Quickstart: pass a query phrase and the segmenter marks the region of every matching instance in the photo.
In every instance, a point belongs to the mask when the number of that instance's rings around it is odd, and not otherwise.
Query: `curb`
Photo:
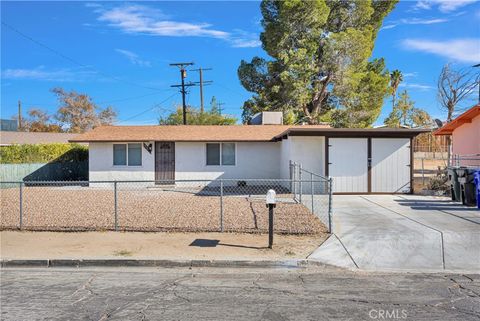
[[[31,260],[5,259],[0,261],[0,267],[4,268],[11,267],[34,267],[38,268],[59,267],[163,267],[167,268],[182,267],[186,267],[190,268],[194,267],[245,268],[255,267],[256,268],[305,268],[308,266],[325,267],[327,265],[304,259],[280,260],[282,261],[268,260],[261,260],[257,261],[247,260],[159,260],[137,259],[41,259]]]

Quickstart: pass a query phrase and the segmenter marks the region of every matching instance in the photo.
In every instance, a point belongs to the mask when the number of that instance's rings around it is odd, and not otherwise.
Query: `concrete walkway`
[[[459,271],[480,271],[480,211],[473,208],[464,207],[445,198],[410,195],[368,195],[346,196],[333,196],[333,230],[335,234],[308,258],[325,263],[351,268],[355,267],[368,270],[389,270],[440,271],[444,270]]]

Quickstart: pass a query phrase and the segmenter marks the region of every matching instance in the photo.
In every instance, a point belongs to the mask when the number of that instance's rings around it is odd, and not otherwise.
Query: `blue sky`
[[[180,83],[179,69],[170,67],[168,63],[190,61],[196,62],[192,68],[214,68],[203,75],[206,80],[213,80],[213,84],[204,88],[206,106],[213,95],[224,104],[224,112],[240,118],[242,103],[251,96],[240,84],[236,72],[241,59],[249,60],[256,55],[265,56],[257,36],[261,33],[259,2],[250,1],[220,2],[14,2],[1,2],[1,21],[17,31],[2,25],[1,32],[1,118],[9,118],[17,112],[17,100],[22,100],[24,112],[33,106],[55,113],[57,102],[50,89],[57,86],[88,94],[102,107],[112,105],[118,113],[119,124],[156,124],[159,116],[169,114],[181,101],[181,94],[169,85]],[[401,1],[386,19],[375,44],[374,57],[385,57],[389,70],[400,69],[406,76],[400,90],[407,89],[418,107],[426,109],[435,117],[445,118],[436,99],[436,80],[443,65],[451,61],[458,68],[480,63],[480,2],[461,0],[453,2],[439,0],[423,1]],[[199,106],[198,87],[189,87],[188,104]],[[390,99],[386,99],[384,108],[377,123],[381,123],[391,109]],[[198,81],[198,73],[190,70],[186,81]]]

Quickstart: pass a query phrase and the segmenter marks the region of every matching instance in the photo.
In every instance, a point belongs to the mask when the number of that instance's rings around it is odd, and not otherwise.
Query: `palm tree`
[[[390,75],[390,85],[392,89],[392,108],[396,107],[395,106],[395,101],[396,93],[400,83],[403,81],[403,75],[401,71],[397,69],[393,71],[392,71]]]

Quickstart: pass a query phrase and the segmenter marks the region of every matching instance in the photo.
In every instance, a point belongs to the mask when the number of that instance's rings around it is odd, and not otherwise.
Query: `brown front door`
[[[175,142],[155,142],[155,180],[158,181],[157,184],[173,184],[175,179]]]

